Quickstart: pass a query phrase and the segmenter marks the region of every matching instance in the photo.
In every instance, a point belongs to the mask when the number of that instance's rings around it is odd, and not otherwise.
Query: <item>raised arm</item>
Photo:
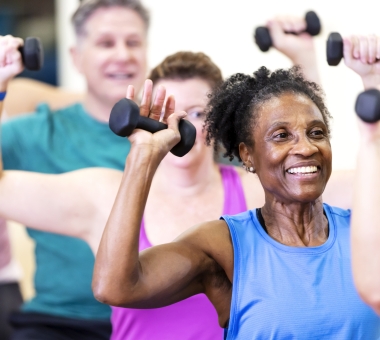
[[[17,78],[10,81],[8,85],[8,92],[4,102],[4,108],[8,118],[24,113],[33,112],[38,104],[42,102],[47,102],[51,109],[55,110],[82,100],[83,98],[83,93],[64,90],[64,89],[43,83],[43,82],[25,78]]]
[[[174,242],[150,248],[139,254],[139,236],[142,217],[154,173],[162,159],[179,140],[178,123],[179,119],[185,116],[184,112],[174,113],[174,103],[173,98],[169,97],[166,105],[165,114],[169,127],[168,129],[152,134],[142,130],[135,130],[130,137],[131,145],[131,150],[127,160],[121,185],[110,216],[103,234],[96,258],[93,280],[93,291],[96,298],[100,301],[113,305],[136,308],[151,308],[165,306],[181,300],[198,293],[205,292],[204,278],[206,272],[211,272],[210,268],[215,262],[211,256],[210,244],[214,244],[208,235],[213,235],[214,241],[218,239],[229,239],[228,230],[224,222],[216,221],[189,230]],[[140,109],[141,115],[148,116],[155,119],[159,119],[165,95],[164,89],[159,87],[153,108],[149,111],[152,82],[148,81],[145,86],[143,99]],[[224,248],[218,248],[226,251],[232,251],[228,245]],[[133,95],[129,93],[131,100]]]
[[[380,215],[378,211],[380,204],[380,123],[369,124],[359,121],[361,135],[355,179],[354,200],[352,219],[352,257],[354,281],[361,297],[380,315]],[[344,55],[346,64],[361,76],[366,89],[373,88],[380,90],[380,37],[369,36],[371,37],[352,37],[344,39]]]
[[[50,175],[19,171],[3,171],[2,161],[0,156],[0,217],[16,221],[36,229],[84,238],[96,250],[103,227],[113,202],[121,176],[119,171],[103,169],[88,169],[60,175]],[[17,48],[23,43],[21,39],[9,36],[0,38],[0,92],[6,91],[9,81],[22,70],[21,56]],[[3,108],[3,101],[0,101],[0,114]]]
[[[310,81],[320,84],[320,78],[317,63],[316,53],[314,41],[312,36],[305,32],[298,35],[288,34],[284,33],[285,31],[298,32],[303,32],[306,28],[306,22],[304,18],[293,16],[278,16],[268,21],[267,25],[270,31],[271,37],[275,48],[286,56],[292,61],[293,65],[300,65],[306,78]]]

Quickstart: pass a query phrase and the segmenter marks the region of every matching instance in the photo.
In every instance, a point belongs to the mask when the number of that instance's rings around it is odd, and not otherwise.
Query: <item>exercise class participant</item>
[[[361,301],[354,287],[351,269],[349,227],[350,212],[322,203],[321,196],[330,177],[332,164],[329,123],[330,114],[324,104],[320,88],[315,83],[307,82],[296,68],[271,73],[263,66],[251,76],[238,74],[231,77],[212,95],[206,121],[207,141],[215,143],[222,142],[228,156],[240,158],[249,172],[256,173],[264,189],[266,203],[261,207],[235,216],[225,215],[220,220],[202,223],[188,230],[173,242],[150,248],[139,253],[140,226],[155,173],[168,152],[179,141],[178,120],[187,116],[183,111],[175,113],[174,99],[170,98],[166,101],[164,120],[169,124],[169,128],[153,134],[138,129],[130,136],[131,150],[127,160],[121,185],[101,240],[96,258],[93,281],[94,294],[101,302],[131,308],[156,308],[169,305],[201,293],[205,293],[216,309],[220,325],[226,328],[227,339],[282,339],[286,338],[309,339],[355,338],[376,339],[380,336],[380,320],[372,310]],[[154,118],[161,112],[165,91],[157,93],[151,111],[148,104],[140,107],[140,114]],[[145,91],[143,103],[151,103],[150,91]],[[129,88],[128,97],[133,99],[133,91]]]
[[[361,137],[357,163],[355,186],[355,201],[352,220],[352,251],[354,280],[360,296],[380,315],[380,268],[379,264],[380,252],[380,221],[377,212],[380,201],[378,188],[380,179],[379,174],[380,165],[379,154],[379,123],[367,124],[360,121],[359,125],[361,132]],[[361,75],[365,89],[380,89],[380,36],[372,36],[367,39],[363,37],[349,37],[344,39],[344,60],[346,65]]]
[[[115,102],[125,96],[125,89],[128,84],[133,84],[138,92],[146,75],[146,57],[147,31],[149,18],[146,9],[136,0],[92,0],[82,2],[72,18],[76,34],[76,43],[71,51],[75,65],[86,78],[87,88],[83,105],[78,104],[53,112],[45,105],[38,107],[35,114],[12,120],[3,125],[2,130],[4,141],[2,148],[2,157],[5,169],[12,169],[34,171],[45,173],[60,173],[86,167],[102,166],[121,170],[129,149],[129,144],[111,132],[107,123],[110,111]],[[91,289],[91,279],[94,260],[94,256],[87,243],[75,238],[28,229],[28,233],[36,243],[36,270],[34,283],[36,292],[36,296],[24,305],[21,313],[12,317],[13,325],[17,328],[12,339],[109,339],[111,333],[110,308],[97,302],[94,298]],[[13,58],[0,65],[1,91],[6,91],[6,83],[23,69],[18,48],[21,44],[21,40],[7,36],[0,38],[0,55],[12,51]],[[55,220],[51,220],[53,230]]]

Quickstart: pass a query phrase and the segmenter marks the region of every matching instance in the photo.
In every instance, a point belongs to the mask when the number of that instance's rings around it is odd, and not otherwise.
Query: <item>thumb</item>
[[[344,39],[343,37],[343,50],[344,60],[346,64],[351,64],[354,58],[353,53],[353,44],[350,38],[345,37]]]
[[[184,111],[178,111],[180,112],[176,112],[170,115],[167,119],[168,128],[174,131],[176,134],[180,135],[178,126],[181,119],[185,118],[187,115],[188,114]]]
[[[274,46],[277,47],[279,41],[283,38],[285,34],[283,29],[279,22],[278,22],[275,20],[271,20],[267,22],[267,26],[269,30]]]

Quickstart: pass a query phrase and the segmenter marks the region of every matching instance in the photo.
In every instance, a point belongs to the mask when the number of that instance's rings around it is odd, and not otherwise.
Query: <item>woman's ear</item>
[[[251,148],[246,145],[245,143],[241,142],[239,145],[239,153],[241,160],[242,158],[243,165],[247,170],[251,172],[255,172],[255,166],[251,153],[252,152]]]

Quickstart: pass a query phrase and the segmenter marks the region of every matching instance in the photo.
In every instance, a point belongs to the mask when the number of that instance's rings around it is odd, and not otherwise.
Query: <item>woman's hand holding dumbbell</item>
[[[355,72],[362,78],[363,84],[365,89],[377,88],[380,84],[380,36],[373,35],[363,36],[352,35],[354,36],[347,37],[343,39],[343,52],[345,64]]]
[[[23,68],[22,57],[19,49],[23,44],[23,40],[9,35],[5,36],[0,36],[0,93],[6,90],[8,82],[12,79],[18,74],[22,72]]]
[[[144,86],[144,91],[140,107],[140,115],[154,120],[159,121],[162,113],[163,112],[162,122],[168,125],[168,128],[152,133],[142,129],[138,129],[133,130],[132,134],[128,137],[132,145],[132,148],[139,148],[140,151],[153,153],[161,159],[179,142],[181,138],[178,126],[179,123],[182,118],[186,117],[186,112],[175,112],[175,101],[173,96],[169,96],[165,104],[166,91],[164,87],[159,86],[156,93],[154,100],[152,100],[152,83],[150,80],[146,80]],[[127,92],[127,99],[134,100],[134,89],[132,85],[129,85]]]

